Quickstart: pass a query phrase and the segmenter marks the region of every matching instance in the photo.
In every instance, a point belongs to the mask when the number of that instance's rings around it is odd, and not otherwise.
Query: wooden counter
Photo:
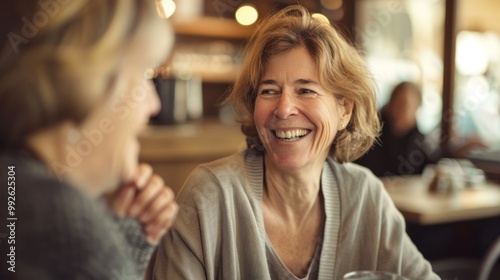
[[[229,125],[222,124],[216,120],[206,120],[197,122],[172,126],[149,126],[142,134],[140,138],[141,146],[140,160],[152,165],[156,173],[163,177],[166,183],[177,193],[193,169],[200,164],[214,160],[229,155],[246,148],[245,137],[241,132],[239,124]]]

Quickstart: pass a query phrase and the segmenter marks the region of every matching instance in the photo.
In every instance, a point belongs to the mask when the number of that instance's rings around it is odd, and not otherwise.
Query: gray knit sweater
[[[0,239],[1,264],[0,279],[25,279],[29,280],[60,279],[114,279],[121,280],[144,279],[144,270],[154,248],[146,243],[141,227],[134,219],[115,219],[104,203],[91,199],[76,189],[58,181],[52,177],[44,165],[28,156],[0,154],[0,180],[2,187],[0,192],[2,229],[0,233],[4,233],[6,221],[15,223],[15,230],[6,232],[8,237],[16,242],[10,245],[4,237]],[[12,215],[7,211],[7,196],[14,193],[8,193],[7,183],[13,180],[8,178],[8,166],[15,166],[15,203]],[[5,257],[11,250],[10,246],[14,246],[15,263],[7,263]],[[6,216],[17,220],[8,220]]]
[[[262,214],[263,170],[263,157],[251,151],[247,151],[198,167],[190,176],[178,198],[180,209],[178,217],[172,229],[162,238],[154,269],[154,275],[156,280],[177,279],[247,279],[251,280],[286,279],[285,274],[278,274],[274,272],[287,270],[282,263],[274,261],[268,257],[273,245],[266,241],[266,234]],[[341,279],[346,272],[357,270],[374,270],[389,271],[401,274],[413,280],[425,280],[440,279],[432,271],[429,264],[416,249],[406,234],[404,220],[385,191],[381,182],[366,169],[353,164],[339,164],[328,158],[324,165],[321,182],[326,218],[321,249],[317,263],[313,262],[319,271],[309,274],[318,279]]]

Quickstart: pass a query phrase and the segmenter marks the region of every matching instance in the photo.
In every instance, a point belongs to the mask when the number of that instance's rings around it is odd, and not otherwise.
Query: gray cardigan
[[[262,214],[263,168],[263,157],[252,150],[248,150],[198,167],[189,177],[178,198],[180,208],[177,220],[168,234],[163,237],[159,249],[154,270],[154,277],[159,280],[174,279],[257,279],[261,280],[274,279],[270,272],[275,270],[276,262],[272,262],[266,257],[271,249],[266,241],[266,234]],[[324,164],[321,181],[326,217],[321,252],[319,258],[318,279],[341,279],[346,272],[357,270],[376,270],[397,272],[413,280],[423,280],[440,279],[432,271],[430,265],[417,250],[406,234],[404,220],[385,191],[381,182],[366,169],[353,164],[340,164],[328,159]]]

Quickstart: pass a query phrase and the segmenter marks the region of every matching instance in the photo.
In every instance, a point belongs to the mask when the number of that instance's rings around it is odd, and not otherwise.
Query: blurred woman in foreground
[[[147,123],[150,116],[159,110],[159,103],[150,83],[144,76],[145,70],[164,59],[172,45],[172,34],[165,22],[158,17],[151,1],[127,0],[92,0],[52,1],[25,0],[1,2],[1,28],[3,41],[0,52],[0,151],[1,180],[5,187],[2,191],[2,201],[8,201],[13,243],[2,242],[2,253],[11,252],[8,262],[2,262],[1,279],[143,279],[144,269],[159,239],[169,227],[177,212],[172,192],[152,170],[148,165],[138,165],[138,134]]]

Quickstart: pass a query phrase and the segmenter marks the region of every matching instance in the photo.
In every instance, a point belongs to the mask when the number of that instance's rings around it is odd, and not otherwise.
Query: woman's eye
[[[271,89],[264,89],[260,91],[260,95],[274,95],[278,93],[278,91]]]

